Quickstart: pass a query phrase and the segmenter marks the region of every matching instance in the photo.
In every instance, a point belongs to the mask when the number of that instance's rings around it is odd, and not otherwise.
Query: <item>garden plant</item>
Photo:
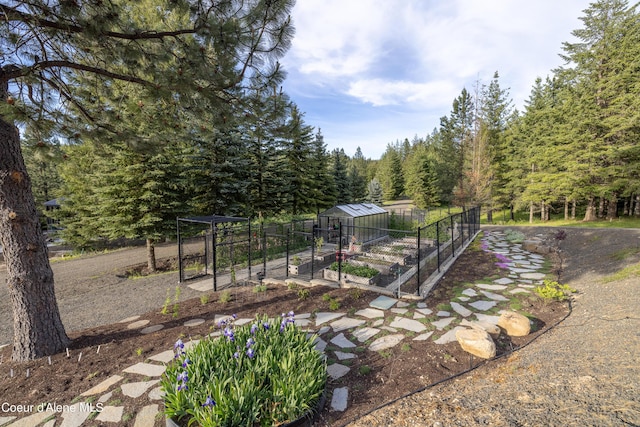
[[[191,348],[185,350],[185,344],[179,339],[174,346],[175,356],[174,362],[168,367],[162,381],[162,388],[165,395],[165,415],[171,419],[188,425],[211,426],[272,426],[294,421],[312,412],[323,395],[327,376],[325,358],[314,347],[315,335],[309,337],[294,324],[294,313],[290,312],[277,318],[258,317],[251,323],[235,327],[232,319],[220,321],[218,325],[221,331],[220,337],[205,338]]]

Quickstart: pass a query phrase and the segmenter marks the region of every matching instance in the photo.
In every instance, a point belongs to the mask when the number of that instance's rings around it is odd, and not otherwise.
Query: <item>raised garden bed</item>
[[[353,265],[350,263],[343,263],[342,265],[341,276],[338,275],[337,267],[337,263],[333,263],[331,267],[323,269],[323,278],[334,281],[341,282],[341,280],[346,280],[355,283],[367,285],[375,285],[381,276],[379,271],[370,267]],[[363,272],[366,275],[358,275],[354,273]]]
[[[377,270],[382,274],[387,275],[391,274],[392,270],[396,269],[399,264],[393,261],[388,261],[378,258],[358,256],[357,258],[353,258],[349,260],[350,264],[358,266],[368,266]]]

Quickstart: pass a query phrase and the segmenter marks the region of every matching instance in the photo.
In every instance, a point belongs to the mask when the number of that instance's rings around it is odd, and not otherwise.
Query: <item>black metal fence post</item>
[[[290,251],[290,247],[291,229],[287,229],[286,238],[286,266],[285,264],[286,272],[286,277],[289,277],[289,267]]]
[[[342,224],[343,223],[339,222],[339,230],[338,251],[338,279],[339,277],[338,283],[340,284],[341,283],[342,259],[342,238],[343,234],[342,233]]]
[[[184,280],[184,271],[182,259],[183,259],[182,254],[182,246],[180,230],[180,222],[177,218],[177,235],[178,249],[179,271],[179,283],[182,283]],[[205,246],[206,248],[206,244],[205,242]]]
[[[449,225],[451,232],[451,244],[452,254],[452,258],[455,257],[455,250],[454,231],[454,225],[453,216],[450,216],[449,219],[450,225]]]
[[[420,285],[421,281],[420,276],[421,251],[421,227],[418,227],[417,240],[418,238],[417,245],[417,286],[416,295],[420,295]]]
[[[440,220],[436,221],[435,225],[436,229],[436,235],[435,242],[437,250],[437,266],[438,272],[440,272],[441,258],[440,246],[439,235],[439,228]]]

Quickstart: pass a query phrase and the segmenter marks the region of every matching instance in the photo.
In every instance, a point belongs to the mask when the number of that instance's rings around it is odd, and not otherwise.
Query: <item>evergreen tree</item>
[[[377,179],[373,178],[369,183],[367,187],[367,193],[366,202],[373,203],[378,205],[382,205],[383,200],[383,192],[382,187]]]
[[[336,204],[347,204],[353,202],[349,178],[347,170],[347,157],[343,149],[334,149],[332,152],[332,174],[336,189]]]
[[[61,321],[55,297],[52,274],[38,221],[29,179],[21,151],[19,135],[14,125],[16,121],[37,126],[45,134],[51,135],[56,131],[72,138],[80,137],[87,123],[95,123],[91,127],[116,135],[118,131],[100,123],[101,118],[118,112],[105,111],[99,115],[92,115],[83,100],[77,96],[78,86],[73,83],[78,73],[95,75],[100,80],[95,87],[108,87],[117,80],[145,88],[150,96],[164,99],[168,104],[198,94],[230,104],[237,101],[237,88],[272,84],[274,79],[283,78],[276,61],[288,47],[293,32],[289,16],[294,1],[265,2],[254,0],[193,1],[189,0],[130,2],[107,2],[96,0],[55,4],[42,0],[11,2],[0,10],[0,42],[3,47],[3,62],[0,68],[0,211],[12,213],[10,220],[0,219],[0,243],[3,247],[15,322],[13,359],[21,361],[56,353],[68,346],[69,340]],[[67,121],[64,126],[55,127],[72,108],[83,120]],[[174,73],[167,72],[168,65],[173,65]],[[117,135],[126,141],[130,135]]]
[[[426,146],[422,144],[417,146],[413,155],[409,158],[405,175],[406,179],[405,187],[407,195],[411,198],[416,206],[421,209],[427,209],[431,207],[439,205],[439,190],[437,184],[437,178],[436,174],[435,163]]]
[[[376,176],[383,190],[383,195],[385,200],[394,200],[399,198],[403,194],[404,188],[404,179],[402,173],[402,164],[401,155],[396,147],[390,144],[380,160]]]
[[[585,191],[588,204],[584,220],[595,220],[596,196],[609,199],[614,207],[620,194],[630,194],[638,188],[637,161],[638,122],[634,117],[638,102],[637,80],[638,70],[635,59],[639,51],[640,36],[638,18],[635,8],[629,9],[625,0],[601,0],[591,4],[581,19],[585,27],[572,32],[579,41],[575,43],[565,43],[563,57],[572,68],[565,68],[558,71],[567,79],[572,81],[574,94],[569,100],[567,107],[571,128],[575,130],[576,139],[573,145],[571,171],[579,180],[580,187]]]
[[[316,202],[313,198],[313,194],[311,190],[316,184],[308,173],[307,164],[312,159],[314,150],[313,143],[314,139],[312,127],[304,123],[303,115],[293,103],[290,108],[290,116],[282,131],[280,146],[281,151],[286,163],[286,170],[281,171],[288,180],[290,187],[287,199],[287,211],[295,215],[312,211],[316,208]]]
[[[315,212],[318,213],[322,210],[332,207],[336,199],[336,188],[335,179],[332,175],[329,169],[329,156],[326,150],[326,145],[320,129],[318,129],[313,142],[313,149],[312,156],[308,164],[308,169],[312,180],[311,197],[315,206]]]
[[[365,177],[361,175],[357,167],[352,163],[348,171],[348,183],[349,191],[351,195],[351,200],[355,203],[360,203],[364,201],[366,197],[367,193],[367,183]]]

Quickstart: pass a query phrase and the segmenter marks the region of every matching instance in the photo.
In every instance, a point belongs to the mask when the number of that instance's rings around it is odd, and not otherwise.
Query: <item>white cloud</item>
[[[581,27],[580,17],[590,0],[539,0],[534,2],[522,0],[457,0],[439,1],[405,0],[299,0],[292,12],[296,33],[291,49],[283,60],[283,64],[290,73],[285,86],[294,99],[314,122],[308,123],[317,127],[321,123],[326,142],[358,139],[381,155],[388,142],[417,134],[424,136],[438,125],[438,118],[448,114],[453,101],[465,87],[472,92],[476,82],[488,84],[495,71],[499,71],[501,88],[508,88],[516,106],[521,108],[530,91],[536,77],[545,77],[560,64],[561,42],[571,40],[570,31]],[[399,120],[402,115],[412,116],[410,120]],[[393,132],[397,137],[388,140]]]
[[[409,104],[423,105],[427,103],[433,105],[441,105],[443,97],[459,89],[452,85],[450,81],[435,81],[424,83],[406,81],[377,79],[362,79],[352,82],[349,87],[346,93],[374,106],[379,106]],[[450,105],[450,99],[445,103]]]

